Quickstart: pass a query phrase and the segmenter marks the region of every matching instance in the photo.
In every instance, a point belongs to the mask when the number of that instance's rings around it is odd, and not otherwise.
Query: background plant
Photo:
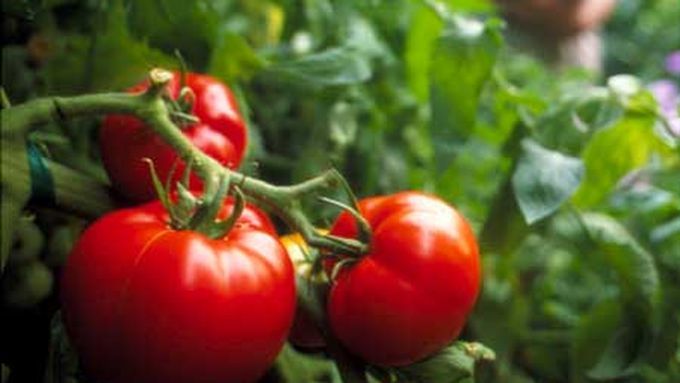
[[[151,66],[176,67],[175,50],[179,50],[191,69],[219,77],[237,90],[253,136],[244,172],[282,185],[298,182],[336,165],[361,196],[412,188],[435,192],[458,207],[470,220],[481,242],[485,274],[483,294],[463,338],[481,341],[497,353],[491,380],[510,382],[675,381],[680,375],[680,292],[674,283],[680,271],[680,189],[678,145],[645,84],[663,77],[678,84],[679,78],[664,69],[663,59],[680,45],[676,24],[680,11],[676,0],[621,1],[605,32],[607,47],[605,74],[599,78],[575,71],[557,74],[503,43],[503,30],[490,4],[474,1],[451,1],[445,9],[436,3],[408,1],[195,1],[20,1],[3,1],[3,87],[13,105],[45,95],[71,95],[123,89],[143,78]],[[16,225],[24,244],[44,241],[48,246],[14,252],[3,275],[2,362],[29,379],[43,379],[50,334],[61,331],[48,323],[57,305],[50,283],[85,221],[112,207],[106,198],[89,208],[62,198],[58,210],[31,203],[18,220],[9,220],[3,183],[3,229]],[[54,120],[28,137],[49,159],[56,183],[70,175],[98,190],[107,183],[95,146],[99,119]],[[326,359],[304,357],[287,347],[269,380],[311,381],[317,368],[334,377]],[[405,374],[407,380],[456,381],[450,373],[434,371],[426,377]],[[34,295],[16,301],[16,284],[32,280]],[[323,207],[313,219],[320,226],[327,226],[337,210]],[[2,150],[3,176],[7,175],[8,151]],[[53,336],[51,351],[60,348],[59,336]],[[460,356],[453,349],[443,358]]]

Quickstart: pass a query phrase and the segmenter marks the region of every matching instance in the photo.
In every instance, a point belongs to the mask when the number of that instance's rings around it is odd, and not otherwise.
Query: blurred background
[[[332,166],[342,171],[359,197],[416,188],[439,194],[466,215],[478,235],[484,259],[484,291],[463,338],[482,342],[497,353],[490,382],[680,382],[680,165],[678,112],[680,77],[680,2],[676,0],[462,0],[443,1],[217,0],[2,0],[2,85],[12,105],[41,96],[124,90],[143,79],[152,66],[178,68],[177,50],[192,71],[208,73],[228,83],[236,93],[252,137],[244,172],[277,184],[298,182]],[[88,219],[51,207],[29,206],[19,224],[22,232],[1,283],[0,360],[10,382],[87,381],[61,365],[68,354],[60,348],[60,329],[50,324],[58,305],[56,286],[61,265]],[[99,119],[85,118],[48,125],[30,137],[47,157],[103,183],[108,182],[96,148]],[[319,226],[327,226],[337,210],[318,206],[311,210]],[[281,365],[266,379],[293,382],[301,376]],[[292,369],[315,363],[300,353]],[[310,381],[331,381],[332,376],[304,377]]]

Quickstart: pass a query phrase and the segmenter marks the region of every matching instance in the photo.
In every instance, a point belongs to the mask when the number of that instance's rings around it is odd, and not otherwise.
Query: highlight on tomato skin
[[[166,382],[245,383],[253,382],[269,368],[284,344],[292,323],[296,302],[294,271],[284,249],[263,213],[250,205],[225,238],[212,239],[191,230],[176,231],[167,226],[167,215],[158,201],[141,206],[115,211],[100,218],[86,230],[69,257],[62,278],[62,307],[65,326],[87,374],[101,383],[122,383],[133,382],[156,383]],[[227,201],[221,214],[227,214],[233,202]]]
[[[333,282],[328,299],[327,311],[332,332],[348,350],[371,364],[386,366],[402,366],[411,364],[432,354],[449,344],[458,336],[479,294],[481,270],[478,248],[473,232],[463,217],[452,207],[437,197],[420,192],[408,191],[385,196],[367,198],[359,202],[360,213],[368,222],[373,232],[369,252],[355,264],[343,268]],[[330,234],[355,239],[357,230],[353,217],[343,212],[331,228]]]
[[[123,196],[133,202],[147,202],[156,198],[147,163],[143,159],[150,158],[161,180],[165,180],[174,166],[173,184],[180,180],[185,166],[173,149],[136,117],[127,115],[110,115],[105,118],[100,130],[99,143],[104,166],[116,190]],[[193,91],[195,98],[185,113],[194,115],[199,122],[182,126],[182,132],[195,146],[223,165],[233,169],[238,168],[245,156],[247,145],[247,128],[232,91],[217,79],[208,75],[188,72],[185,79],[187,87]],[[169,95],[175,100],[179,97],[181,89],[181,72],[173,72],[173,77],[167,87]],[[130,93],[139,93],[148,88],[148,80],[129,88]],[[200,189],[202,182],[199,177],[192,173],[189,186],[194,189]]]

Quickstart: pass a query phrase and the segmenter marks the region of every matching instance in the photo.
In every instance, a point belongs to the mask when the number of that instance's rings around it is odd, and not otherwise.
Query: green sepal
[[[372,235],[372,231],[369,224],[366,220],[361,214],[358,209],[358,203],[356,202],[356,198],[354,198],[354,205],[357,207],[352,207],[336,200],[331,199],[327,197],[321,197],[317,198],[322,202],[338,207],[348,212],[354,218],[357,225],[358,231],[358,239],[365,244],[370,245]]]
[[[220,238],[225,236],[234,226],[241,215],[245,207],[245,203],[246,199],[243,193],[238,186],[234,186],[235,200],[234,208],[231,215],[227,219],[220,222],[215,222],[211,229],[214,232],[209,235],[213,238]]]
[[[172,221],[174,211],[173,206],[167,193],[167,189],[163,186],[157,173],[153,161],[149,158],[143,158],[142,160],[147,163],[149,167],[153,185],[157,195],[159,199],[163,206],[170,215]]]
[[[175,219],[178,221],[178,226],[181,228],[187,228],[192,214],[200,204],[199,199],[194,196],[182,183],[178,183],[177,188],[178,200],[174,207],[176,215]]]
[[[230,184],[229,177],[227,174],[221,177],[218,190],[213,196],[208,196],[209,199],[204,201],[204,202],[196,211],[196,212],[189,222],[189,227],[197,231],[205,233],[212,238],[217,238],[212,235],[216,234],[211,227],[215,225],[215,218],[221,207],[228,193]]]
[[[491,381],[493,373],[493,364],[495,360],[495,353],[490,349],[480,343],[472,342],[456,341],[455,343],[424,360],[396,370],[397,374],[403,376],[410,382],[445,383],[461,383]]]

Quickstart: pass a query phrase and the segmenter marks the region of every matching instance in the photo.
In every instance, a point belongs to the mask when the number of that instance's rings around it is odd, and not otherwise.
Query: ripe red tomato
[[[154,202],[137,207],[113,212],[96,221],[80,238],[67,262],[62,281],[62,300],[65,325],[87,373],[101,383],[130,383],[199,382],[203,383],[252,382],[264,373],[279,352],[289,332],[295,310],[295,280],[293,267],[266,216],[248,206],[233,229],[222,239],[212,239],[191,230],[176,231],[168,227],[166,214],[159,202]],[[231,203],[222,210],[223,217],[232,208]]]
[[[334,334],[348,350],[372,364],[387,366],[398,366],[411,364],[443,348],[458,336],[479,292],[480,276],[480,263],[477,244],[472,231],[465,220],[455,209],[436,197],[418,192],[402,192],[388,196],[368,198],[360,201],[360,210],[371,226],[373,233],[369,252],[355,264],[342,268],[331,288],[327,309],[331,328]],[[356,239],[357,231],[353,218],[346,212],[339,216],[331,230],[331,234]]]
[[[161,179],[165,180],[170,170],[178,157],[172,148],[135,117],[126,115],[111,115],[106,117],[100,131],[100,146],[104,165],[115,188],[125,197],[136,202],[150,201],[157,197],[150,177],[148,165],[141,158],[151,158]],[[197,147],[222,164],[231,168],[238,168],[245,153],[247,133],[245,124],[239,112],[233,95],[227,87],[216,79],[206,75],[191,73],[186,74],[186,85],[194,91],[196,97],[192,112],[201,122],[183,128],[184,135]],[[180,73],[176,72],[168,86],[168,91],[173,98],[177,98],[180,90]],[[148,81],[130,88],[130,92],[140,92],[148,88]],[[185,165],[179,161],[174,177],[176,183],[180,178]],[[191,175],[191,188],[198,188],[201,183],[198,177]]]

